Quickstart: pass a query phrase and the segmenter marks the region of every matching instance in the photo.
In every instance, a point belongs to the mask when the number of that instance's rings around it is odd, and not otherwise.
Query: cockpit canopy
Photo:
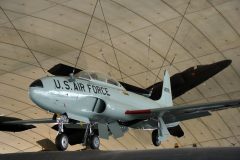
[[[96,80],[102,82],[103,82],[114,85],[120,87],[121,87],[121,84],[119,82],[115,80],[111,77],[107,75],[101,73],[88,71],[82,71],[76,74],[77,77],[89,80]]]

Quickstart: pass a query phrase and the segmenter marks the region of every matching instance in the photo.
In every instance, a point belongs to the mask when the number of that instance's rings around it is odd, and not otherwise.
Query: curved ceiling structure
[[[101,0],[101,5],[98,3],[81,53],[82,44],[97,0],[0,0],[0,109],[0,114],[25,119],[51,117],[51,115],[37,107],[28,97],[28,86],[34,80],[47,75],[47,70],[58,63],[62,63],[73,66],[77,63],[77,67],[82,69],[95,70],[109,74],[121,81],[144,88],[149,86],[161,79],[164,69],[168,69],[171,75],[200,64],[207,64],[226,59],[232,59],[232,65],[212,78],[175,100],[175,104],[207,102],[240,98],[240,0],[235,0],[135,0]],[[185,121],[180,124],[185,132],[185,136],[179,139],[172,137],[163,143],[159,148],[173,148],[176,144],[180,147],[190,147],[196,144],[200,147],[213,146],[240,146],[240,118],[239,109],[226,109],[228,110],[214,112],[212,116]],[[57,133],[51,129],[51,125],[38,125],[38,127],[27,131],[17,133],[0,132],[0,153],[36,151],[42,150],[44,146],[51,146]],[[116,140],[112,138],[108,141],[101,140],[103,150],[151,149],[155,148],[151,143],[151,132],[135,130],[131,130],[123,137]],[[80,150],[80,145],[71,146],[68,150]],[[76,63],[78,55],[80,60]],[[104,16],[100,8],[103,8]],[[174,58],[173,64],[169,65]],[[107,26],[110,32],[109,36]]]

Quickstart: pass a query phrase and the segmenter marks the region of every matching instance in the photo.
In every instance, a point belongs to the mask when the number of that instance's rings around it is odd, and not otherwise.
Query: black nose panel
[[[36,80],[32,83],[31,83],[30,87],[39,87],[43,88],[43,84],[41,80],[37,79],[39,80]]]

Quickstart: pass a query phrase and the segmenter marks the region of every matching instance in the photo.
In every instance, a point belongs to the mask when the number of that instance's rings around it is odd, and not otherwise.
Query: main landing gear
[[[58,134],[55,140],[56,148],[61,151],[63,151],[67,149],[69,144],[69,139],[68,135],[64,132],[63,124],[66,123],[68,123],[68,119],[66,115],[62,115],[61,117],[57,119],[58,125]],[[92,124],[87,124],[87,126],[84,135],[83,141],[83,145],[87,147],[85,148],[98,149],[99,149],[100,144],[100,140],[98,136],[92,129]]]
[[[158,146],[162,143],[161,142],[159,139],[158,129],[154,129],[156,130],[153,130],[152,135],[152,143],[155,145],[153,146]]]
[[[83,145],[87,147],[87,148],[90,147],[92,149],[99,149],[100,144],[100,140],[97,134],[94,133],[92,129],[92,124],[87,124],[87,125],[84,136],[84,140]]]
[[[157,129],[153,130],[152,135],[152,143],[155,145],[153,146],[158,146],[162,143],[160,142],[163,141],[170,135],[166,125],[160,116],[157,120]]]

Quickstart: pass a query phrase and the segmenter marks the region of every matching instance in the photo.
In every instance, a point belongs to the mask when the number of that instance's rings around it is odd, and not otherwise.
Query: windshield
[[[76,75],[80,78],[91,80],[91,79],[107,83],[113,85],[117,86],[121,86],[120,83],[109,76],[106,75],[101,73],[96,72],[92,72],[82,71],[77,74]]]
[[[98,73],[93,72],[91,73],[90,74],[90,75],[92,79],[104,82],[106,82],[107,78],[105,75]]]
[[[88,72],[82,71],[76,74],[77,77],[90,80],[91,78]]]

